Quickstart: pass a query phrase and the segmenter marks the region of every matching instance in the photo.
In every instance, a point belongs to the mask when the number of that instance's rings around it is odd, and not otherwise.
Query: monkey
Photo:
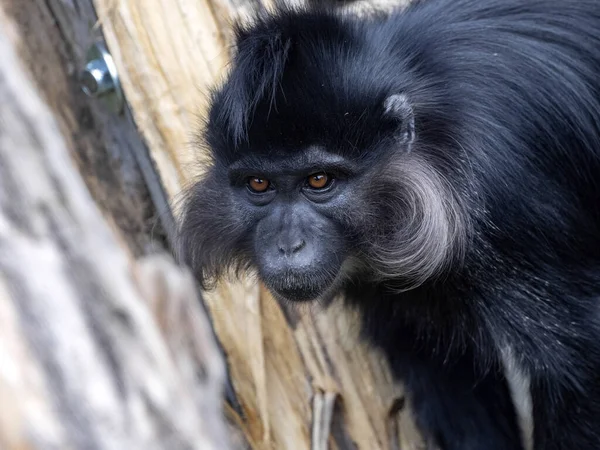
[[[202,139],[212,157],[206,173],[187,192],[179,227],[179,255],[207,290],[225,276],[254,273],[278,301],[288,304],[327,304],[340,296],[348,308],[359,311],[364,340],[385,355],[396,379],[404,384],[417,424],[431,444],[443,450],[600,450],[600,2],[595,0],[418,0],[383,17],[363,18],[313,6],[278,8],[236,28],[233,57],[224,80],[213,88]]]

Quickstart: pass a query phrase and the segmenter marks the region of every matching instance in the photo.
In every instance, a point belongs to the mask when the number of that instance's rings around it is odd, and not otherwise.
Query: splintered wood
[[[218,337],[227,355],[228,365],[239,409],[227,408],[233,420],[240,424],[251,448],[268,450],[345,449],[418,449],[414,430],[405,410],[398,411],[397,405],[403,394],[401,388],[393,383],[388,368],[377,354],[356,341],[357,320],[335,306],[323,311],[316,307],[299,311],[284,311],[254,279],[235,283],[224,283],[205,297]],[[226,72],[230,54],[231,37],[230,26],[233,20],[244,19],[258,8],[268,8],[276,2],[229,0],[95,0],[99,23],[118,68],[127,98],[138,126],[147,143],[176,212],[181,192],[201,174],[206,162],[206,151],[197,144],[196,136],[200,132],[208,105],[208,94]],[[365,13],[385,10],[394,2],[380,0],[376,2],[359,1],[358,12]]]

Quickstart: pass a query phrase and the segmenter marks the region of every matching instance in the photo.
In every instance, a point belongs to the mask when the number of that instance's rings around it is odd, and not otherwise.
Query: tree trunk
[[[60,126],[42,99],[14,50],[22,36],[2,10],[0,18],[0,449],[32,449],[124,449],[229,449],[227,429],[222,417],[223,362],[189,272],[175,265],[170,256],[154,256],[135,261],[128,246],[112,231],[88,191],[69,154]]]

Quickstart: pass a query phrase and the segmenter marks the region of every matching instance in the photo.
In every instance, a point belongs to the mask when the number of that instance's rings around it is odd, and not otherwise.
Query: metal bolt
[[[96,98],[106,105],[110,110],[118,114],[122,112],[124,104],[124,98],[119,79],[112,57],[106,48],[103,43],[98,42],[91,47],[87,54],[87,63],[80,76],[83,92],[90,97]]]
[[[98,96],[114,89],[114,84],[107,66],[103,60],[93,60],[86,65],[81,77],[83,91],[90,97],[98,97]]]

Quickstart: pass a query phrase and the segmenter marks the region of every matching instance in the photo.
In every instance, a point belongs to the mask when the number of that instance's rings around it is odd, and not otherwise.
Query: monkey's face
[[[243,158],[227,168],[230,194],[236,210],[244,218],[249,235],[247,239],[252,261],[264,283],[277,297],[289,300],[302,301],[311,300],[333,292],[340,284],[344,275],[342,268],[353,246],[348,240],[349,235],[343,212],[352,209],[352,179],[354,166],[342,158],[312,147],[301,154],[280,159]]]
[[[359,166],[348,159],[312,146],[303,152],[275,158],[250,152],[231,164],[214,164],[205,179],[194,188],[189,198],[181,234],[183,257],[195,270],[202,282],[216,280],[225,270],[233,268],[239,271],[254,270],[272,293],[281,300],[305,301],[332,296],[339,291],[350,272],[349,268],[357,253],[361,225],[356,220],[361,214],[356,213],[357,203],[366,203],[366,192]]]
[[[247,152],[233,163],[214,163],[205,179],[194,187],[187,203],[181,234],[183,257],[204,284],[216,280],[230,268],[244,273],[249,269],[253,270],[277,298],[290,301],[328,300],[343,289],[348,280],[358,276],[362,282],[372,278],[394,278],[410,284],[438,269],[445,256],[452,225],[438,195],[436,183],[407,153],[392,156],[398,160],[375,158],[370,162],[347,157],[313,146],[302,151],[274,156],[265,153]]]
[[[402,147],[388,154],[373,152],[376,156],[370,160],[344,156],[316,145],[290,153],[245,151],[233,162],[216,160],[205,178],[192,189],[184,209],[180,246],[183,258],[194,270],[199,280],[206,286],[231,269],[239,273],[253,270],[277,298],[290,301],[329,300],[343,289],[350,279],[363,282],[393,280],[395,286],[415,286],[438,273],[460,251],[466,229],[458,205],[446,191],[442,178],[415,152],[409,153]],[[395,148],[388,138],[381,145]]]

